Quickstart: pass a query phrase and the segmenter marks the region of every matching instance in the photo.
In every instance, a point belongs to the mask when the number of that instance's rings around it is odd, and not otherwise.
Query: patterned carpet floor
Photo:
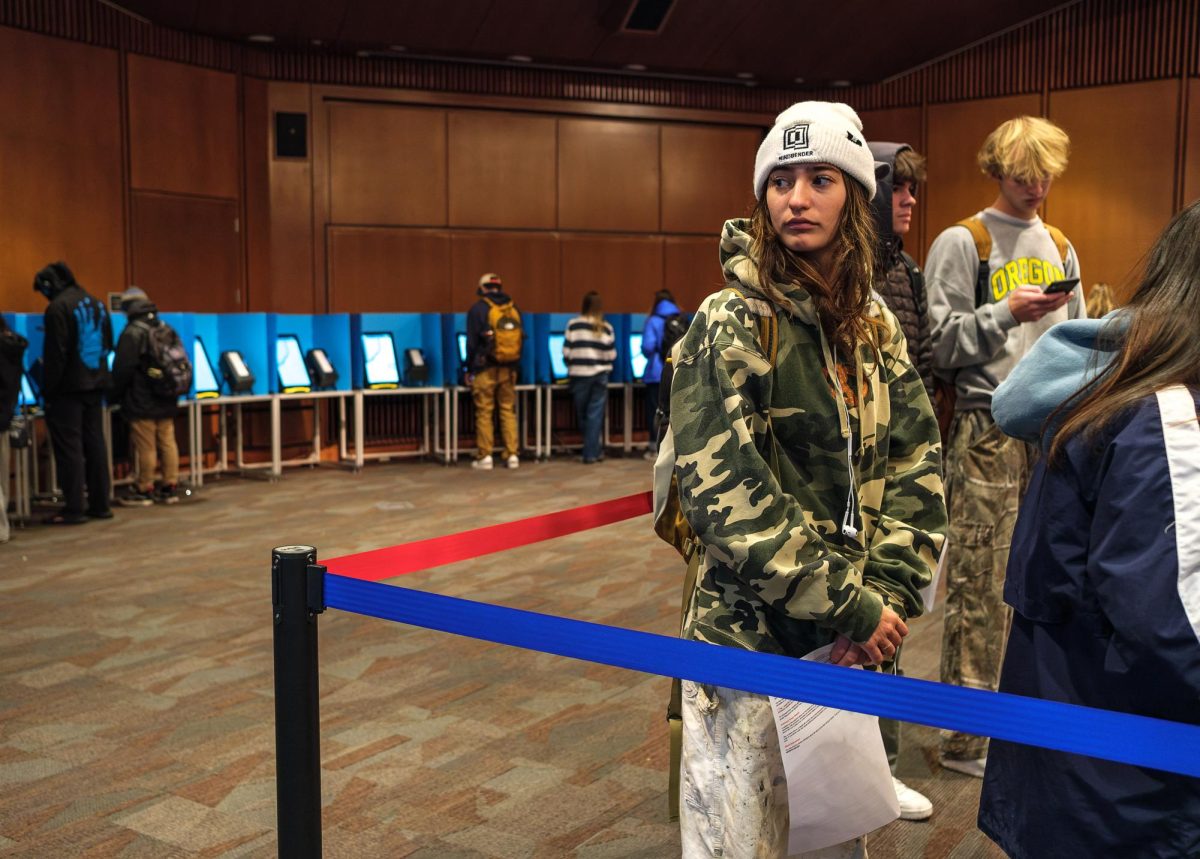
[[[288,471],[278,484],[225,478],[179,506],[118,510],[115,520],[74,527],[17,529],[0,559],[0,857],[272,857],[276,855],[270,550],[275,545],[310,544],[329,557],[460,531],[648,489],[648,466],[639,457],[585,467],[568,459],[489,472],[423,463],[375,465],[357,474],[330,469]],[[666,820],[667,751],[664,679],[331,611],[319,619],[324,856],[444,859],[459,857],[678,857],[678,830]],[[676,554],[653,536],[644,518],[395,579],[403,586],[657,633],[674,632],[682,570]],[[937,767],[934,730],[906,724],[900,776],[936,802],[930,822],[893,822],[868,840],[871,859],[1002,856],[974,827],[980,782]],[[936,613],[913,624],[905,659],[909,675],[936,679],[941,617]]]

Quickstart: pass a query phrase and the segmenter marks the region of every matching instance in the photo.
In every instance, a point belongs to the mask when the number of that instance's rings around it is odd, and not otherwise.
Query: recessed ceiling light
[[[801,77],[797,77],[793,79],[796,84],[804,84],[805,82],[805,78]]]
[[[394,52],[401,53],[407,51],[406,46],[402,45],[391,45],[388,49]]]
[[[646,70],[646,66],[642,64],[638,63],[629,63],[624,66],[625,69],[632,71],[636,71],[640,72]]]
[[[266,44],[273,43],[275,39],[274,35],[264,34],[252,34],[247,37],[247,40],[254,43],[262,43]]]
[[[507,59],[513,62],[526,63],[532,62],[532,58],[530,56],[517,54],[507,56]]]
[[[843,88],[851,86],[851,82],[847,80],[834,80],[830,82],[830,86],[838,88]]]
[[[318,47],[323,45],[323,40],[318,38],[313,38],[315,39],[311,39],[311,45]]]
[[[744,71],[736,73],[736,77],[743,80],[750,80],[755,77],[754,73]]]

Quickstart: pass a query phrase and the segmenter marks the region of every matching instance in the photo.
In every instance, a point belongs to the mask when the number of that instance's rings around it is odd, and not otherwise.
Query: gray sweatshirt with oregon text
[[[976,286],[979,258],[973,238],[965,227],[953,226],[940,233],[929,250],[925,268],[933,346],[933,361],[936,372],[956,385],[958,411],[981,408],[990,409],[992,393],[1040,336],[1053,325],[1071,318],[1086,318],[1082,282],[1066,305],[1035,322],[1019,323],[1008,308],[1008,296],[1021,285],[1043,286],[1057,279],[1080,277],[1077,255],[1070,245],[1065,260],[1060,259],[1058,250],[1040,218],[1025,221],[988,208],[978,214],[991,233],[992,245],[989,260],[989,286],[983,306],[976,307]]]

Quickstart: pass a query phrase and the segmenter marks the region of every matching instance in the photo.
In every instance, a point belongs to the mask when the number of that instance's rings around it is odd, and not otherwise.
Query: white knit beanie
[[[876,189],[875,163],[862,133],[862,124],[857,114],[850,106],[840,103],[809,101],[794,104],[778,115],[775,124],[759,147],[755,163],[754,190],[756,198],[761,199],[768,176],[775,167],[799,164],[827,163],[840,168],[865,187],[868,201],[874,197]]]

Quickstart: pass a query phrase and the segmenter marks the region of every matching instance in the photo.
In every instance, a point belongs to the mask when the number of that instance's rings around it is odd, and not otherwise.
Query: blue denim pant
[[[589,377],[570,377],[569,385],[578,420],[583,436],[583,457],[585,461],[594,461],[600,457],[602,449],[601,442],[607,393],[609,373],[603,372]]]

